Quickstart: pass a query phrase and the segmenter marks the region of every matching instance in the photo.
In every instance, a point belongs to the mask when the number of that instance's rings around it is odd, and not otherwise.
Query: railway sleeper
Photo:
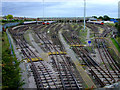
[[[48,74],[44,76],[48,77],[52,77]]]
[[[60,79],[59,81],[55,82],[57,85],[60,85],[61,83]]]
[[[119,76],[115,75],[112,76],[115,78],[116,78],[120,79]]]
[[[47,76],[46,78],[42,78],[43,81],[47,80],[46,81],[52,82],[52,80],[51,79],[47,79]]]
[[[45,84],[48,82],[44,79],[43,81],[42,79],[42,83]]]
[[[65,81],[68,81],[68,79],[66,78],[62,79]],[[75,80],[70,78],[69,79],[70,82]]]
[[[115,81],[110,78],[106,78],[108,79],[103,81],[105,81],[110,80],[108,81],[113,82]]]
[[[72,87],[67,87],[66,90],[72,90],[70,89],[77,90],[79,88],[75,87],[70,88]]]
[[[49,88],[56,89],[56,86],[49,86],[51,87]]]
[[[46,77],[47,80],[51,79],[51,77]]]
[[[113,78],[119,78],[119,76],[114,73],[112,73]]]
[[[66,76],[67,75],[64,73],[62,73],[62,76]],[[69,74],[67,74],[68,77],[71,77],[71,75]]]
[[[68,79],[67,78],[63,78],[64,81],[68,81]]]
[[[62,69],[61,73],[64,74],[65,72],[69,74],[70,72],[66,70],[64,70]]]
[[[53,86],[54,84],[54,82],[48,82],[50,86]]]
[[[109,81],[104,81],[105,84],[108,84],[111,85],[107,82]],[[111,83],[112,85],[112,82]]]
[[[65,85],[66,89],[70,88],[68,89],[73,89],[73,87],[77,89],[77,87],[74,83],[74,85],[70,84],[72,85],[69,84],[67,84]]]
[[[102,73],[105,77],[107,76],[106,73],[103,72],[100,73],[100,72],[94,70],[94,72],[98,75],[102,75],[100,74]],[[109,76],[109,73],[108,74]]]
[[[63,87],[62,84],[59,84],[58,87],[61,88]]]
[[[65,86],[67,84],[69,84],[69,81],[64,81]]]
[[[100,78],[103,78],[103,76],[99,74],[98,76],[98,74],[96,75]],[[107,76],[106,76],[106,78],[111,78]]]
[[[43,72],[44,75],[48,75],[48,73],[47,72]]]
[[[111,74],[115,74],[115,72],[120,75],[120,73],[117,71],[113,72],[115,71],[110,71]],[[107,74],[109,72],[104,69]]]
[[[68,78],[70,81],[72,79],[73,81],[72,76],[71,77],[65,76],[62,78]]]
[[[40,79],[43,81],[47,80],[43,77]]]

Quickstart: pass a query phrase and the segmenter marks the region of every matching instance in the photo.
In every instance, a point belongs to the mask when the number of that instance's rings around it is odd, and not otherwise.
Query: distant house
[[[13,17],[13,19],[18,20],[24,20],[24,17]]]
[[[115,23],[119,21],[115,19],[111,19],[108,21],[104,21],[104,23]]]
[[[119,21],[115,19],[111,19],[109,20],[114,22],[115,23]]]

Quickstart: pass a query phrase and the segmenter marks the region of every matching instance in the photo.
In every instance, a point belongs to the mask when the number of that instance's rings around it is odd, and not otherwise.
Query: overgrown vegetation
[[[120,45],[120,19],[118,20],[119,22],[115,24],[115,28],[116,27],[118,31],[118,35],[117,35],[116,39]]]
[[[1,38],[2,33],[0,31],[0,78],[2,77],[2,71],[1,73],[2,68],[1,63],[2,63],[1,59],[2,61],[2,36]],[[2,79],[0,79],[0,83],[0,88],[2,88]]]
[[[22,80],[21,82],[20,67],[19,66],[20,62],[18,62],[16,57],[14,56],[16,55],[11,55],[11,51],[9,43],[7,36],[8,35],[4,32],[2,32],[2,88],[18,88],[22,86],[24,84]]]
[[[111,39],[113,43],[116,47],[119,52],[120,52],[120,47],[119,46],[113,38],[111,38]]]
[[[109,48],[108,47],[108,52],[109,50],[110,54],[115,61],[119,64],[120,64],[120,60],[119,56],[116,55],[113,49]]]
[[[86,42],[87,30],[86,29],[84,30],[80,30],[79,33],[79,35],[80,33],[79,38],[82,44],[86,44]]]
[[[120,33],[120,21],[119,19],[119,23],[116,23],[115,26],[117,28],[119,35]]]
[[[116,39],[120,45],[120,37],[116,37]]]

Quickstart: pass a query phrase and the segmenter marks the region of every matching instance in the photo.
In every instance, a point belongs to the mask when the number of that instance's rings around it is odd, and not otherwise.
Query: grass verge
[[[112,41],[115,46],[119,52],[120,54],[120,47],[119,46],[113,38],[111,38]]]
[[[116,37],[116,39],[120,45],[120,37]]]

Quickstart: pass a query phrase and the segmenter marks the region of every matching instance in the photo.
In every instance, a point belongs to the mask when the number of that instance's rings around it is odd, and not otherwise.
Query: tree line
[[[92,16],[93,18],[100,19],[107,21],[109,21],[111,18],[107,15],[102,16],[96,17],[98,16]]]

